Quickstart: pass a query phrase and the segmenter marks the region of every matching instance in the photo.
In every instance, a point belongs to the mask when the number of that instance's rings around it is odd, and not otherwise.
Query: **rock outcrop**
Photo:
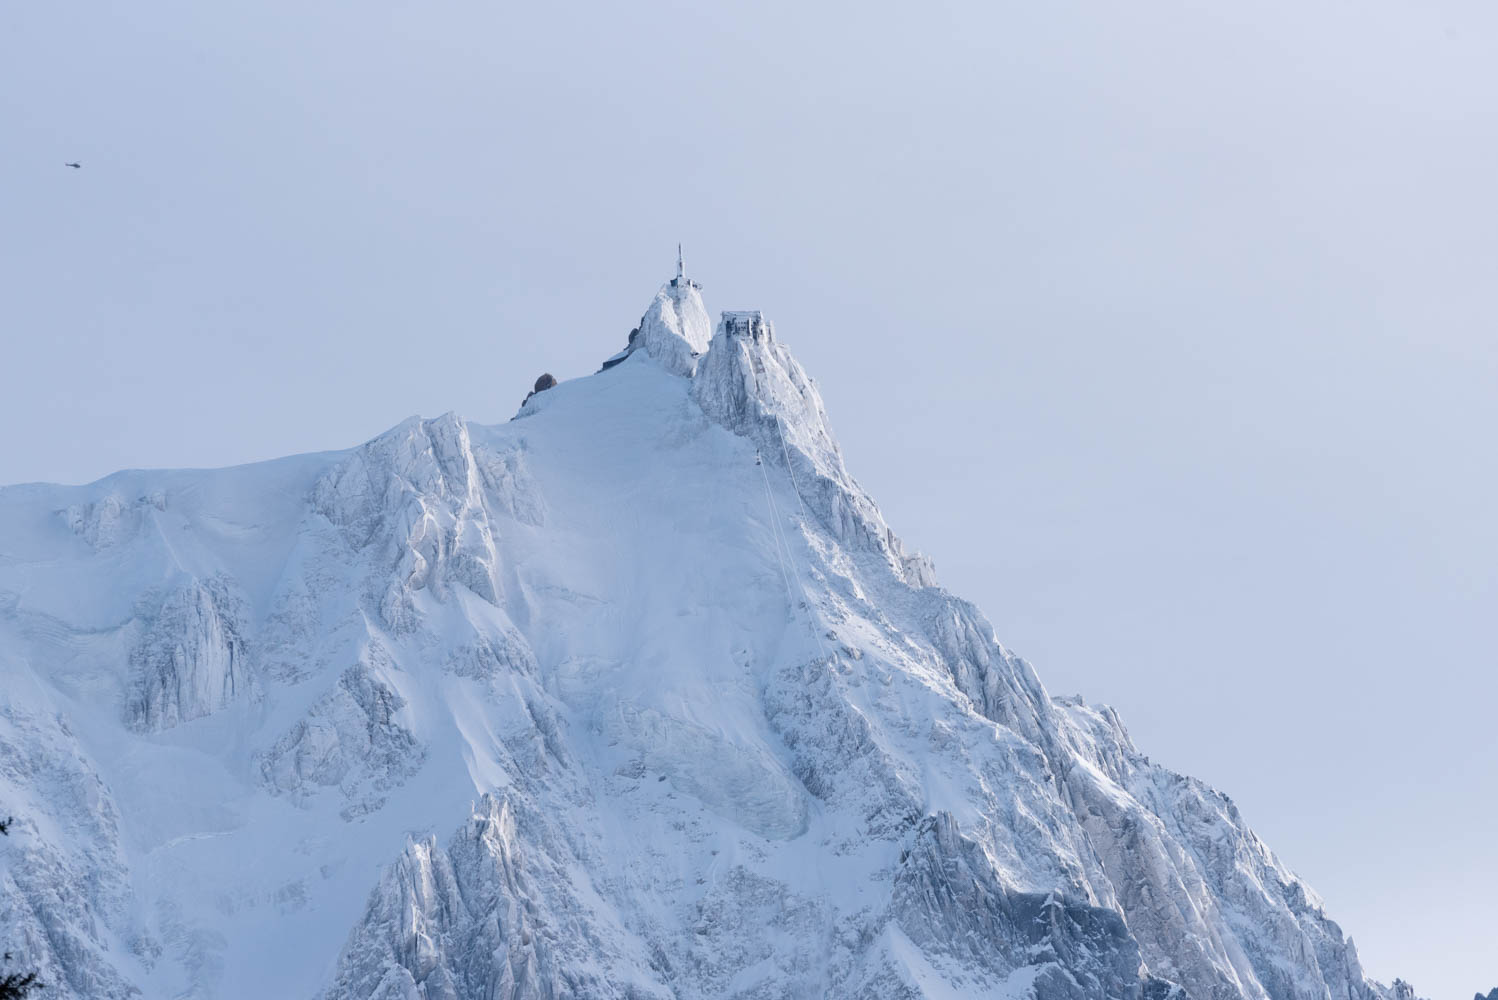
[[[170,592],[144,624],[142,638],[131,654],[135,683],[126,708],[127,720],[138,729],[159,730],[212,714],[251,691],[253,684],[246,650],[247,608],[231,581],[223,578],[192,579]]]
[[[642,353],[649,356],[667,370],[679,375],[690,376],[695,372],[699,357],[708,350],[712,327],[711,321],[696,284],[674,281],[662,286],[644,315],[625,350],[627,354]]]
[[[267,788],[301,802],[324,787],[338,787],[349,804],[342,811],[346,820],[380,807],[384,800],[381,793],[401,783],[421,768],[426,751],[396,716],[406,702],[379,676],[380,656],[371,656],[375,666],[364,660],[344,672],[333,689],[321,698],[261,759],[261,772]]]
[[[710,350],[699,366],[693,382],[692,397],[711,419],[754,442],[762,460],[787,469],[795,478],[799,497],[834,538],[856,551],[871,550],[890,563],[904,581],[921,587],[935,584],[933,567],[922,555],[906,555],[902,543],[885,522],[875,503],[848,474],[816,386],[788,350],[775,336],[773,325],[758,312],[725,312],[717,327]]]

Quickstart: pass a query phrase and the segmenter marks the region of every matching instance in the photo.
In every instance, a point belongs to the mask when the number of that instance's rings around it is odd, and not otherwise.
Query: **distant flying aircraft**
[[[81,163],[75,162],[65,163],[65,166],[77,169],[81,169]]]

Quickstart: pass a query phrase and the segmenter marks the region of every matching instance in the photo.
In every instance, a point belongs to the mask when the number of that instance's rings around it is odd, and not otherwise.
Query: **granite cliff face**
[[[632,342],[603,373],[536,392],[506,425],[412,419],[356,449],[220,471],[122,473],[86,487],[12,486],[0,495],[0,813],[23,817],[0,843],[0,945],[43,974],[56,998],[321,996],[331,1000],[546,998],[996,997],[1239,1000],[1392,1000],[1407,993],[1372,982],[1319,899],[1258,840],[1227,796],[1149,761],[1108,708],[1049,696],[1030,664],[1002,646],[979,610],[937,586],[930,562],[906,550],[847,470],[816,387],[760,313],[726,313],[712,333],[698,287],[681,276],[658,293]]]

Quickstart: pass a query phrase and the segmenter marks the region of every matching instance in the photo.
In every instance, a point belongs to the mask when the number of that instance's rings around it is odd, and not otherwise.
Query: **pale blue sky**
[[[851,466],[907,541],[933,556],[944,584],[978,602],[1053,690],[1116,704],[1146,753],[1225,788],[1284,859],[1319,889],[1378,977],[1404,976],[1435,1000],[1463,1000],[1498,984],[1498,689],[1497,346],[1493,311],[1498,242],[1498,14],[1479,2],[1262,3],[1250,5],[1050,3],[751,5],[155,2],[0,4],[0,423],[0,481],[93,479],[119,467],[221,465],[358,443],[414,412],[506,420],[538,372],[581,376],[620,346],[684,242],[711,309],[763,307],[821,385]]]

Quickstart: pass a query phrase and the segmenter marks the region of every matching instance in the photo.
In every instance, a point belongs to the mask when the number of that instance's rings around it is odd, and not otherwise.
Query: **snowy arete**
[[[558,1000],[562,998],[1118,998],[1122,1000],[1393,1000],[1410,992],[1373,983],[1319,899],[1255,837],[1229,798],[1140,754],[1111,709],[1049,696],[1028,663],[1001,646],[978,609],[941,589],[927,560],[907,552],[845,466],[816,387],[759,312],[725,312],[714,330],[699,289],[681,266],[601,373],[537,389],[508,424],[413,418],[358,448],[213,471],[121,472],[88,486],[20,485],[0,490],[0,820],[0,945],[16,969],[38,969],[48,998],[322,998],[330,1000]]]

